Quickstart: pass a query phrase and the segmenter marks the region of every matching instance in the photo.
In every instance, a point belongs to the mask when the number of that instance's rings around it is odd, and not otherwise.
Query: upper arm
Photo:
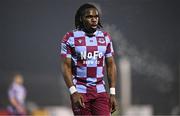
[[[71,67],[71,64],[72,50],[70,38],[72,37],[72,33],[70,32],[69,32],[65,34],[61,41],[60,46],[60,55],[61,57],[60,59],[61,69],[63,73],[65,69],[66,70]]]
[[[16,90],[15,90],[13,86],[12,88],[12,84],[8,91],[8,95],[9,99],[16,97],[15,96]]]
[[[60,51],[61,57],[66,58],[71,58],[72,56],[71,57],[72,51],[72,46],[71,48],[72,42],[71,43],[70,38],[72,38],[72,33],[68,32],[70,33],[66,33],[61,42],[60,47]]]
[[[63,66],[66,66],[71,67],[71,58],[63,58]]]
[[[104,32],[105,39],[107,43],[106,48],[105,57],[107,58],[108,57],[112,57],[114,55],[114,51],[113,47],[112,40],[109,34],[106,32],[105,34]]]

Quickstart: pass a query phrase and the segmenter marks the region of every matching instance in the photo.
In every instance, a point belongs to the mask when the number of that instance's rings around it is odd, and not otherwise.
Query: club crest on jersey
[[[106,43],[105,42],[104,38],[99,38],[98,42],[102,44]]]

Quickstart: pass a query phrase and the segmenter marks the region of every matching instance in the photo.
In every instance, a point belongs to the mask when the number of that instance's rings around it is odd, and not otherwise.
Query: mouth
[[[97,25],[91,25],[92,28],[97,28]]]

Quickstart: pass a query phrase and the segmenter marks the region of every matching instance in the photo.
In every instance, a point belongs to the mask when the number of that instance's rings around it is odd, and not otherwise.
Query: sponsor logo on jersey
[[[92,60],[88,61],[83,61],[83,64],[91,65],[94,64],[100,64],[100,61],[94,60],[96,61],[90,61]]]
[[[83,51],[85,52],[81,52],[81,59],[84,60],[82,59],[86,60],[88,58],[89,59],[93,59],[102,58],[103,57],[103,53],[98,51],[90,52]]]

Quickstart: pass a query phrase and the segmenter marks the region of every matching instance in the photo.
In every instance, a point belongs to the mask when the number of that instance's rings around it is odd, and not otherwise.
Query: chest
[[[106,50],[107,43],[104,37],[94,37],[96,36],[92,37],[88,37],[87,36],[83,37],[79,37],[74,39],[74,49],[76,53],[79,53],[86,52],[86,54],[92,54],[99,53],[104,54]]]

